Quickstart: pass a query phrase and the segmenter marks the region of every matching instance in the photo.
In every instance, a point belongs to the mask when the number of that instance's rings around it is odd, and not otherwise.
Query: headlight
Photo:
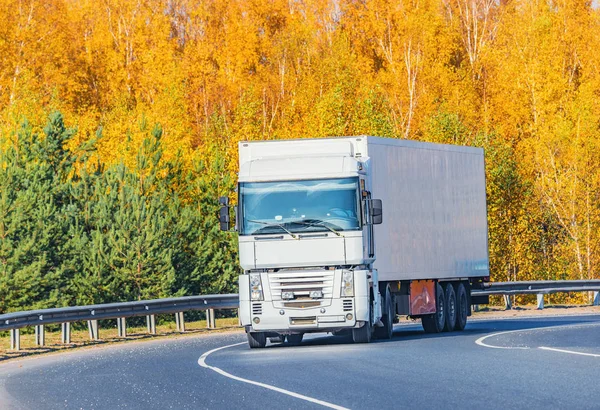
[[[250,274],[250,284],[252,287],[256,287],[256,286],[260,287],[261,285],[261,283],[260,274]]]
[[[342,275],[341,296],[343,297],[354,296],[354,291],[353,280],[354,276],[353,271],[344,271],[343,270]]]
[[[250,276],[251,298],[251,300],[263,300],[263,294],[261,281],[260,274],[258,273],[251,273]]]

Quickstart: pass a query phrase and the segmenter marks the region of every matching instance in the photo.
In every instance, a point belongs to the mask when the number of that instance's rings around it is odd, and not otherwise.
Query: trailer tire
[[[463,283],[462,282],[457,285],[456,293],[457,307],[456,323],[454,329],[460,331],[462,331],[466,327],[469,310],[467,291]]]
[[[455,327],[457,318],[457,303],[456,294],[452,283],[447,283],[445,286],[446,312],[446,318],[445,322],[444,331],[453,331]]]
[[[354,343],[370,343],[372,336],[373,330],[372,326],[373,316],[373,303],[372,305],[373,298],[371,297],[369,302],[369,320],[364,322],[363,326],[359,328],[352,329],[352,337]]]
[[[251,349],[254,348],[264,348],[267,340],[266,335],[264,332],[247,332],[247,334],[248,344]]]
[[[300,334],[291,334],[287,335],[287,340],[288,344],[292,346],[296,346],[300,345],[303,339],[303,333],[298,333]]]
[[[440,333],[444,328],[446,319],[445,304],[445,294],[443,288],[438,282],[436,285],[436,313],[430,315],[426,315],[422,317],[422,325],[426,333]]]
[[[381,319],[384,325],[383,327],[375,327],[375,334],[376,338],[381,339],[391,339],[393,332],[393,322],[394,316],[392,298],[389,286],[387,286],[385,293],[384,305],[385,309]]]

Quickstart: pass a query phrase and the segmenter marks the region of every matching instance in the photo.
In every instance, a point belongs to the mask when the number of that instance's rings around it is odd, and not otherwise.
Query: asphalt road
[[[470,321],[465,331],[426,336],[419,325],[396,325],[393,339],[364,345],[351,344],[342,338],[318,335],[308,336],[300,347],[271,345],[264,349],[248,350],[243,334],[222,334],[117,345],[0,364],[0,408],[29,409],[193,409],[238,408],[253,409],[276,408],[402,408],[523,408],[600,408],[600,315]]]

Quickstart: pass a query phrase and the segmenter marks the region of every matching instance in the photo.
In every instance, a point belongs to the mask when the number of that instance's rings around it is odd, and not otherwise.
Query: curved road
[[[212,335],[111,346],[0,364],[0,407],[19,409],[106,409],[129,408],[135,409],[296,408],[524,408],[595,408],[600,406],[600,314],[582,316],[548,317],[470,321],[465,331],[432,335],[424,334],[419,324],[396,325],[393,339],[365,345],[352,344],[339,337],[317,335],[307,336],[301,347],[271,345],[264,349],[249,350],[242,333]]]

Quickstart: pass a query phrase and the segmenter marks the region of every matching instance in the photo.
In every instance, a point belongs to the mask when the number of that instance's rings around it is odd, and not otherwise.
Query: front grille
[[[252,303],[252,311],[253,315],[261,315],[262,313],[262,304],[260,303]]]
[[[277,272],[269,274],[269,280],[271,293],[273,301],[276,307],[299,308],[305,308],[319,306],[323,305],[326,300],[331,300],[333,293],[334,271],[316,270],[304,270],[306,271],[286,272]],[[283,300],[280,295],[285,291],[294,292],[294,299],[290,300]],[[321,291],[324,297],[317,299],[310,298],[310,291]]]
[[[343,311],[352,311],[353,309],[353,300],[351,299],[345,299],[347,300],[343,300]]]

